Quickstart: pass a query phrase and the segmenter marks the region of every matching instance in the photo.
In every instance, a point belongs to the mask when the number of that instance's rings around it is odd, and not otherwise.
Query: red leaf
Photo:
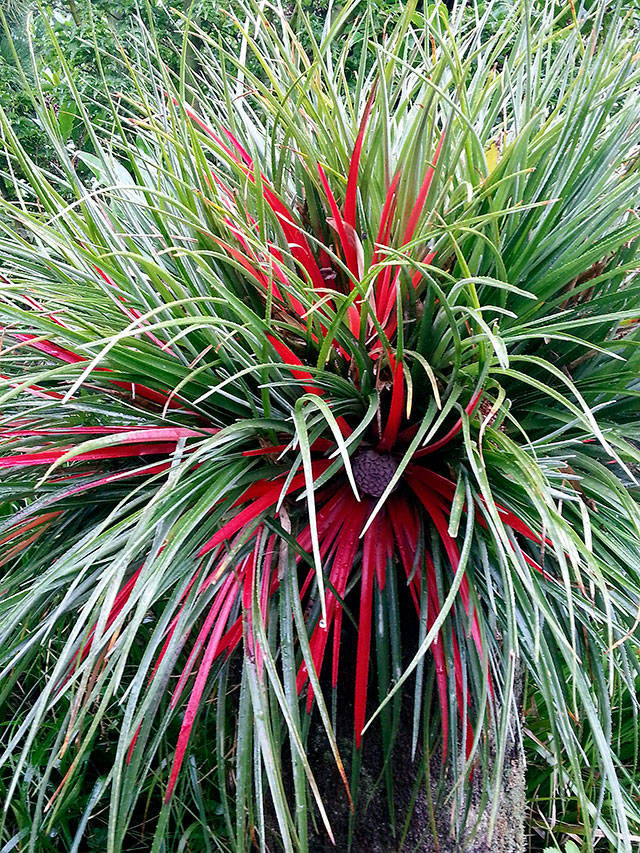
[[[465,696],[463,688],[462,665],[457,637],[452,629],[452,639],[457,701],[459,714],[461,721],[465,722],[465,703],[466,705],[465,748],[465,753],[467,760],[471,753],[473,738],[473,730],[469,719],[470,697],[467,689],[466,696],[466,704],[464,700]],[[491,682],[489,678],[489,685],[491,688]]]
[[[0,540],[0,545],[4,544],[9,541],[30,530],[49,521],[58,516],[61,515],[62,511],[55,511],[53,512],[45,513],[15,528]]]
[[[374,101],[376,90],[375,86],[371,92],[364,109],[351,159],[348,177],[345,197],[344,216],[345,221],[354,228],[356,227],[356,208],[358,176],[363,141],[366,128]]]
[[[236,150],[236,154],[226,145],[222,141],[212,129],[192,110],[188,106],[182,105],[185,113],[204,133],[214,140],[229,157],[237,163],[240,163],[240,158],[245,162],[247,166],[252,167],[252,160],[244,149],[231,133],[225,129],[223,130]],[[175,105],[179,105],[178,101],[174,96],[171,99]]]
[[[283,444],[281,445],[276,445],[268,447],[262,447],[243,451],[242,455],[246,457],[250,457],[268,455],[279,455],[289,446]]]
[[[413,465],[409,465],[407,470],[413,476],[419,479],[428,487],[436,491],[450,503],[453,499],[456,489],[455,483],[449,479],[428,469]]]
[[[545,572],[542,567],[527,554],[525,552],[521,552],[524,559],[527,563],[539,573],[543,575],[546,579],[550,576]]]
[[[302,366],[302,362],[298,356],[285,344],[277,339],[272,334],[267,334],[267,338],[289,368],[290,367],[290,371],[295,378],[302,379],[313,382],[313,377],[307,370],[296,370],[289,366],[293,364]],[[324,395],[324,391],[314,384],[303,385],[304,390],[310,393],[314,393],[320,396]]]
[[[334,538],[338,533],[342,522],[345,516],[348,496],[345,490],[341,488],[331,496],[322,507],[317,509],[316,518],[316,523],[321,551],[323,545],[327,540],[327,534],[331,534]],[[310,526],[308,524],[299,535],[297,541],[301,548],[309,553],[312,546]],[[310,577],[314,576],[314,570],[311,570]]]
[[[399,359],[394,370],[392,397],[389,414],[381,441],[378,449],[382,451],[387,451],[392,448],[396,441],[403,413],[405,402],[405,387],[403,367]]]
[[[444,130],[440,137],[432,163],[429,166],[419,192],[405,233],[403,242],[405,245],[410,242],[413,236],[421,214],[422,214],[435,169],[441,150],[445,134]]]
[[[144,466],[143,472],[136,469],[131,469],[114,473],[71,488],[61,493],[56,493],[55,500],[59,500],[109,483],[135,476],[140,476],[144,475],[149,476],[168,470],[171,466],[171,462],[163,462],[152,465]]]
[[[119,615],[129,598],[142,569],[142,565],[117,593],[107,618],[106,629],[110,627]],[[70,669],[72,673],[75,668],[75,662],[79,657],[81,661],[85,660],[91,649],[95,633],[96,623],[94,623],[83,646],[75,653],[72,659]],[[68,680],[69,675],[63,683]]]
[[[17,340],[26,342],[31,346],[53,357],[68,363],[76,363],[87,362],[86,358],[49,341],[40,340],[35,336],[28,334],[12,334]],[[164,404],[168,399],[168,395],[162,392],[158,392],[145,386],[113,379],[106,379],[114,386],[125,390],[134,396],[136,395],[159,404]],[[97,368],[95,372],[103,374],[112,372],[110,368]],[[170,403],[169,408],[175,409],[181,407],[179,403]],[[193,415],[197,413],[185,409]],[[44,392],[50,395],[54,392]]]
[[[224,133],[230,141],[247,166],[251,168],[253,167],[253,160],[237,139],[228,129],[222,128]]]
[[[77,363],[86,361],[86,358],[58,345],[48,341],[38,339],[37,336],[28,334],[17,334],[13,333],[12,336],[17,340],[24,342],[28,342],[30,346],[67,363]]]
[[[458,419],[456,423],[445,436],[431,444],[418,450],[414,455],[415,459],[435,452],[448,443],[459,433],[462,428],[462,419]],[[471,415],[481,398],[484,389],[477,390],[465,408],[466,415]]]
[[[238,580],[234,574],[230,573],[214,597],[212,605],[191,649],[184,667],[180,675],[176,686],[171,697],[171,707],[175,708],[198,656],[205,644],[209,635],[217,621],[226,600],[234,586],[236,597],[239,592]],[[245,558],[239,573],[243,572],[249,558]]]
[[[218,238],[214,238],[214,241],[242,266],[267,292],[271,292],[278,300],[283,301],[279,290],[272,280],[259,268],[250,263],[246,256],[233,247]]]
[[[218,530],[215,535],[208,540],[198,553],[199,557],[209,552],[223,541],[229,538],[240,529],[250,524],[263,512],[276,504],[282,492],[282,484],[270,485],[266,494],[254,501]],[[286,495],[304,486],[305,482],[305,476],[303,472],[293,477],[286,490]],[[331,464],[329,460],[318,460],[312,463],[312,475],[315,480]]]
[[[155,454],[171,453],[175,449],[175,444],[180,438],[193,437],[202,437],[202,432],[186,428],[145,428],[139,429],[135,428],[121,435],[119,444],[78,454],[68,461],[86,461],[113,458],[122,458],[150,453]],[[42,464],[52,464],[69,451],[70,447],[32,453],[27,452],[0,458],[0,467],[21,467]],[[72,428],[60,431],[54,430],[50,434],[99,431],[106,432],[120,432],[120,428]],[[0,434],[11,435],[47,434],[48,431],[12,430]]]
[[[79,454],[67,461],[72,462],[80,462],[113,458],[122,458],[146,454],[156,454],[160,455],[171,453],[175,448],[175,443],[135,444],[119,447],[110,447]],[[3,457],[0,457],[0,468],[15,467],[25,467],[44,464],[49,465],[53,464],[72,448],[68,447],[54,451],[47,451],[35,453],[25,453]]]
[[[374,520],[364,536],[362,561],[361,587],[356,665],[354,717],[356,749],[360,749],[362,732],[365,720],[371,638],[371,627],[374,578],[378,569],[380,557],[380,514]]]
[[[440,632],[439,631],[431,647],[436,667],[436,680],[441,714],[442,736],[442,763],[445,764],[448,746],[449,718],[448,703],[448,691],[446,661]],[[440,611],[440,605],[434,565],[430,556],[427,552],[425,556],[427,591],[427,630],[430,630]]]
[[[421,270],[416,270],[412,275],[411,280],[415,291],[421,279],[423,274]],[[431,264],[436,255],[436,251],[430,251],[424,258],[422,262],[426,265]]]
[[[226,597],[221,603],[215,624],[196,677],[194,686],[188,701],[177,743],[175,755],[165,798],[165,802],[170,801],[184,757],[190,735],[206,684],[211,667],[215,658],[219,643],[223,633],[233,606],[236,601],[235,579],[232,574],[225,583]]]
[[[121,380],[107,379],[111,384],[125,391],[133,397],[137,396],[155,403],[159,405],[164,405],[168,399],[168,395],[163,392],[159,392],[142,385],[136,383],[120,381]],[[179,409],[200,418],[201,416],[192,410],[184,408],[180,402],[175,402],[171,401],[168,405],[168,409]],[[98,368],[96,372],[112,372],[107,368]]]
[[[60,400],[65,396],[57,392],[51,391],[44,389],[40,386],[35,385],[23,386],[22,390],[35,396],[44,399],[53,399]],[[10,377],[4,374],[0,374],[0,379],[7,381],[10,387],[15,388],[19,388],[23,383],[12,381]]]
[[[330,581],[338,596],[343,598],[359,545],[359,539],[368,505],[356,502],[352,494],[345,489],[341,506],[342,523],[338,526],[328,525],[327,533],[321,544],[321,553],[327,550],[329,541],[335,540],[335,553],[329,577]],[[332,591],[326,591],[326,623],[323,627],[319,622],[315,627],[310,640],[314,668],[319,677],[330,630],[334,628],[332,679],[335,686],[339,661],[339,646],[342,611]],[[306,663],[302,663],[297,679],[297,688],[299,693],[307,679]],[[313,698],[313,692],[310,687],[307,702],[307,709],[310,710]],[[331,508],[336,509],[339,504],[333,504]]]
[[[272,594],[279,587],[279,580],[277,572],[274,574],[272,570],[273,558],[275,551],[275,534],[269,538],[263,556],[264,561],[261,581],[259,605],[262,623],[266,625],[269,599]],[[259,643],[256,641],[256,665],[259,679],[262,679],[263,661],[263,653]]]
[[[431,647],[431,651],[433,655],[436,669],[436,680],[441,716],[442,738],[442,765],[446,762],[448,746],[449,727],[448,692],[446,664],[443,646],[439,632],[438,635]]]
[[[332,215],[335,228],[338,234],[345,259],[348,267],[354,276],[357,276],[357,268],[352,247],[348,242],[343,220],[338,206],[332,192],[325,173],[321,165],[318,163],[317,167],[324,190],[328,200]]]
[[[392,526],[397,549],[408,580],[412,578],[410,585],[410,591],[417,613],[420,612],[419,598],[420,592],[420,573],[414,570],[415,558],[418,546],[419,525],[415,513],[404,498],[396,493],[386,506]]]
[[[18,429],[14,428],[6,430],[0,429],[0,435],[9,437],[14,436],[63,435],[74,434],[103,435],[116,434],[120,432],[130,432],[140,428],[136,424],[127,426],[121,426],[99,427],[100,426],[76,427],[44,428],[38,429]]]
[[[243,619],[245,623],[245,632],[244,630],[246,652],[249,658],[253,660],[255,656],[254,641],[252,610],[252,593],[255,574],[256,570],[257,554],[260,544],[260,537],[256,537],[256,544],[252,553],[243,563],[238,575],[242,582],[242,597]]]
[[[330,578],[338,596],[343,600],[346,593],[346,589],[358,549],[360,535],[367,511],[367,502],[358,503],[353,499],[352,506],[336,540],[336,548]],[[335,604],[332,669],[332,685],[337,687],[341,635],[342,613],[342,605],[334,598]]]
[[[501,518],[504,522],[514,530],[520,533],[530,540],[538,544],[542,543],[543,537],[537,534],[533,531],[520,519],[513,513],[496,503],[496,507]],[[553,543],[548,537],[544,537],[544,541],[548,545],[553,547]]]
[[[376,307],[378,320],[384,326],[389,322],[390,328],[384,330],[388,337],[395,330],[396,320],[394,316],[390,317],[392,309],[396,300],[396,291],[400,273],[399,268],[392,274],[392,268],[388,266],[378,278]],[[440,138],[432,163],[428,168],[419,192],[403,238],[403,246],[411,241],[424,207],[444,138],[444,130]],[[396,189],[392,183],[385,203],[386,215],[390,220],[391,214],[390,209],[392,188]],[[418,271],[412,277],[414,288],[422,274]],[[430,263],[435,254],[431,253],[425,257],[425,263]],[[400,175],[396,175],[395,181]]]
[[[308,274],[315,288],[324,289],[324,282],[320,270],[309,247],[303,228],[296,224],[291,213],[278,197],[264,175],[261,175],[264,197],[280,222],[292,254],[294,258]],[[184,107],[186,114],[208,135],[239,165],[243,160],[246,165],[242,168],[248,180],[254,183],[255,177],[252,172],[253,162],[249,155],[234,136],[228,130],[224,130],[236,153],[223,143],[210,127],[203,122],[190,108]]]
[[[372,258],[372,266],[378,263],[386,257],[386,253],[382,247],[389,243],[392,222],[397,200],[395,193],[401,173],[397,172],[390,185],[382,212],[376,244]],[[392,266],[387,266],[378,273],[376,283],[376,295],[375,299],[376,311],[376,316],[383,325],[388,315],[387,304],[389,285],[393,271]]]
[[[127,300],[117,292],[118,288],[114,281],[108,276],[98,267],[93,265],[95,269],[104,281],[116,290],[116,297],[123,306],[125,314],[129,319],[138,320],[143,316],[137,309],[127,307]],[[149,324],[147,319],[141,327],[144,333],[150,340],[164,351],[168,352],[175,357],[178,357],[167,347],[166,343],[161,340],[152,332],[144,329],[144,325]]]
[[[428,489],[414,471],[405,472],[405,480],[419,498],[434,524],[442,541],[454,574],[458,570],[460,559],[459,551],[456,543],[449,533],[444,508],[439,497],[436,493]],[[460,596],[466,613],[470,614],[469,584],[465,574],[463,575],[459,589]],[[483,658],[483,650],[477,615],[474,610],[472,617],[472,635],[481,659]]]
[[[305,235],[304,229],[295,223],[290,212],[268,185],[264,182],[263,186],[265,199],[276,215],[281,225],[293,257],[307,273],[314,287],[320,290],[326,289],[323,277],[312,253]]]
[[[385,511],[380,514],[380,533],[378,545],[379,549],[376,553],[376,567],[377,581],[379,589],[384,590],[386,583],[386,571],[388,562],[393,558],[395,543],[391,522],[388,513]]]
[[[387,245],[390,237],[391,227],[393,215],[397,201],[396,190],[402,172],[398,171],[394,177],[389,187],[383,208],[375,247],[372,259],[372,265],[380,261],[387,254],[382,247]]]

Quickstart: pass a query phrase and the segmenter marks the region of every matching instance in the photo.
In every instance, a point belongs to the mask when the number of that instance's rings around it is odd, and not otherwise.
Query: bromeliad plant
[[[637,613],[640,600],[640,523],[634,469],[638,431],[638,167],[638,44],[619,15],[603,28],[603,8],[581,22],[547,2],[517,6],[502,30],[489,38],[465,6],[406,11],[391,33],[372,33],[367,12],[353,26],[353,5],[327,21],[322,43],[291,31],[280,5],[234,5],[239,43],[216,43],[195,27],[177,79],[161,63],[152,37],[142,31],[138,56],[122,58],[139,95],[123,99],[104,89],[113,119],[109,128],[93,126],[79,96],[76,108],[85,121],[86,151],[68,151],[55,114],[32,92],[59,161],[48,171],[32,163],[1,113],[8,172],[20,167],[19,204],[2,203],[2,515],[1,694],[6,707],[2,761],[12,768],[9,802],[26,774],[39,777],[29,848],[52,829],[100,744],[102,723],[117,714],[120,735],[107,771],[98,778],[74,843],[79,844],[92,809],[109,795],[108,851],[122,850],[147,779],[161,779],[164,803],[156,823],[153,850],[167,849],[177,786],[190,764],[192,808],[202,808],[192,743],[210,699],[215,700],[215,753],[201,772],[217,769],[230,847],[240,851],[278,831],[284,850],[310,849],[312,815],[333,831],[305,746],[313,726],[323,730],[350,799],[371,721],[392,750],[402,694],[413,702],[413,750],[449,779],[445,800],[457,838],[474,836],[464,818],[471,785],[487,794],[499,787],[521,665],[549,712],[548,752],[565,767],[560,784],[579,802],[585,842],[601,837],[625,851],[638,818],[633,778],[617,757],[610,724],[618,690],[635,697]],[[344,620],[354,625],[353,775],[344,771],[329,702],[344,677]],[[600,782],[586,784],[583,763],[585,737],[594,744]],[[59,733],[37,768],[32,758],[52,717]],[[343,74],[353,42],[365,41],[354,82]],[[414,617],[401,632],[398,611],[406,594]],[[93,186],[77,178],[79,162],[95,171]]]

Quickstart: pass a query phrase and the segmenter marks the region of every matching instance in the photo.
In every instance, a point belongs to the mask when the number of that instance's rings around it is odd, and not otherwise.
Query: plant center
[[[351,463],[355,481],[360,491],[374,497],[380,497],[390,482],[398,467],[398,463],[391,455],[379,453],[371,449],[359,450],[353,457]]]

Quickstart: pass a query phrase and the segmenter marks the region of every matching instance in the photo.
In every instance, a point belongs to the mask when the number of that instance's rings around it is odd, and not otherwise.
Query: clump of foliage
[[[612,738],[612,705],[623,695],[635,714],[637,614],[640,597],[640,522],[634,466],[638,461],[638,192],[638,39],[600,5],[583,28],[549,2],[514,9],[499,31],[484,32],[490,13],[474,20],[464,5],[417,14],[414,2],[383,35],[366,14],[353,26],[354,3],[327,20],[319,37],[301,10],[299,38],[280,4],[233,4],[238,39],[214,38],[192,22],[175,72],[149,32],[120,67],[130,78],[129,96],[115,98],[105,77],[101,95],[111,120],[96,126],[60,50],[59,57],[88,146],[70,154],[34,69],[34,101],[58,166],[36,164],[0,110],[8,161],[27,179],[17,203],[2,202],[2,274],[1,489],[8,508],[0,523],[4,575],[0,600],[0,660],[5,723],[1,761],[11,772],[6,798],[13,803],[36,773],[39,794],[30,807],[30,850],[61,823],[78,784],[93,773],[94,786],[73,842],[78,848],[93,809],[109,800],[105,850],[119,851],[153,805],[151,850],[163,850],[184,800],[206,828],[199,774],[214,773],[228,846],[264,845],[275,824],[284,850],[312,850],[313,820],[331,834],[330,813],[319,792],[306,749],[310,731],[322,731],[350,800],[371,725],[388,751],[394,746],[400,696],[411,697],[416,773],[426,773],[437,755],[456,837],[469,840],[477,827],[465,825],[471,778],[488,800],[499,784],[521,665],[550,721],[545,754],[565,767],[559,784],[578,806],[586,844],[601,836],[624,851],[640,821],[630,763]],[[345,621],[356,629],[352,767],[345,771],[334,728]],[[107,725],[120,732],[106,766],[93,768]],[[195,765],[193,738],[212,731],[208,766]],[[412,627],[401,632],[398,608],[408,600]],[[362,43],[355,86],[344,71]],[[586,747],[598,776],[583,778]],[[89,186],[79,168],[95,173]]]

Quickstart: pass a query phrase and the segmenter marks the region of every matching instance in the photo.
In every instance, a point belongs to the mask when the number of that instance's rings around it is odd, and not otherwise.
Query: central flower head
[[[354,454],[351,464],[355,481],[360,491],[374,497],[380,497],[390,482],[398,467],[398,462],[390,455],[377,452],[371,449],[364,449]]]

